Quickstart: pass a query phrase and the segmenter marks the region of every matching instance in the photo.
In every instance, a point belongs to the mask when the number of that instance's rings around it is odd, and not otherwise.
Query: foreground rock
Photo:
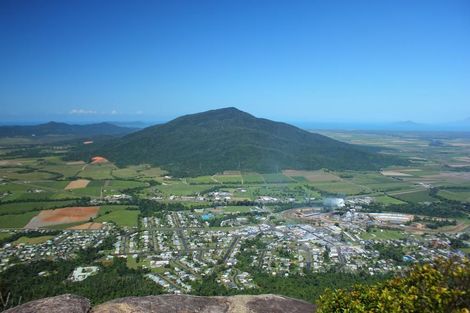
[[[89,312],[91,308],[90,301],[86,298],[80,296],[68,294],[63,295],[41,299],[29,302],[6,311],[3,313],[60,313],[64,312],[71,313],[85,313]]]
[[[9,313],[28,313],[32,312],[43,313],[53,313],[58,312],[69,313],[84,313],[88,312],[95,313],[162,313],[172,312],[177,313],[287,313],[314,313],[314,307],[312,304],[302,301],[280,296],[272,295],[246,296],[218,297],[204,297],[184,295],[168,295],[137,297],[127,297],[114,300],[98,305],[90,310],[89,301],[85,298],[72,295],[64,295],[55,297],[37,300],[6,311]]]

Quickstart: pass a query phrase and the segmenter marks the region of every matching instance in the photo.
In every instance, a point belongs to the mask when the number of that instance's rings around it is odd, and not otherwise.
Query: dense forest
[[[209,175],[229,170],[237,170],[263,172],[278,172],[285,168],[308,169],[316,169],[327,168],[333,170],[377,170],[390,164],[401,165],[408,164],[406,160],[379,153],[374,148],[348,144],[286,124],[258,118],[234,108],[224,108],[180,117],[167,123],[150,127],[97,146],[81,146],[70,153],[67,158],[71,160],[81,159],[86,160],[95,155],[102,155],[120,166],[145,163],[159,166],[169,171],[171,175],[180,177]]]

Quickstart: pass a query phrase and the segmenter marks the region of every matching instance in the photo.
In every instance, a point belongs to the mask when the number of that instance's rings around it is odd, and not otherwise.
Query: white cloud
[[[112,110],[111,113],[111,115],[115,115],[119,113],[115,110]]]
[[[72,109],[69,113],[69,114],[78,115],[84,115],[94,114],[98,113],[94,110],[78,109]]]

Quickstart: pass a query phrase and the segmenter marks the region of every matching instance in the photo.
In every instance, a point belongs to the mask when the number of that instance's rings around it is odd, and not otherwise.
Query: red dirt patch
[[[89,219],[97,216],[100,207],[69,207],[65,208],[50,210],[44,210],[40,212],[37,216],[33,217],[25,227],[26,228],[37,228],[54,225],[65,224],[88,221]]]
[[[108,163],[109,161],[105,158],[100,156],[96,156],[91,158],[92,162],[90,163],[95,164]]]

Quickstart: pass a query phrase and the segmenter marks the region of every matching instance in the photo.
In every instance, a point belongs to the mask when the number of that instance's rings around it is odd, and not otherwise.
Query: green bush
[[[404,275],[370,286],[357,285],[351,290],[340,289],[334,290],[328,290],[319,298],[317,313],[332,313],[337,312],[360,313],[389,312],[393,313],[414,312],[430,313],[449,312],[470,312],[470,260],[453,259],[449,260],[439,259],[432,264],[417,265],[411,269]]]

